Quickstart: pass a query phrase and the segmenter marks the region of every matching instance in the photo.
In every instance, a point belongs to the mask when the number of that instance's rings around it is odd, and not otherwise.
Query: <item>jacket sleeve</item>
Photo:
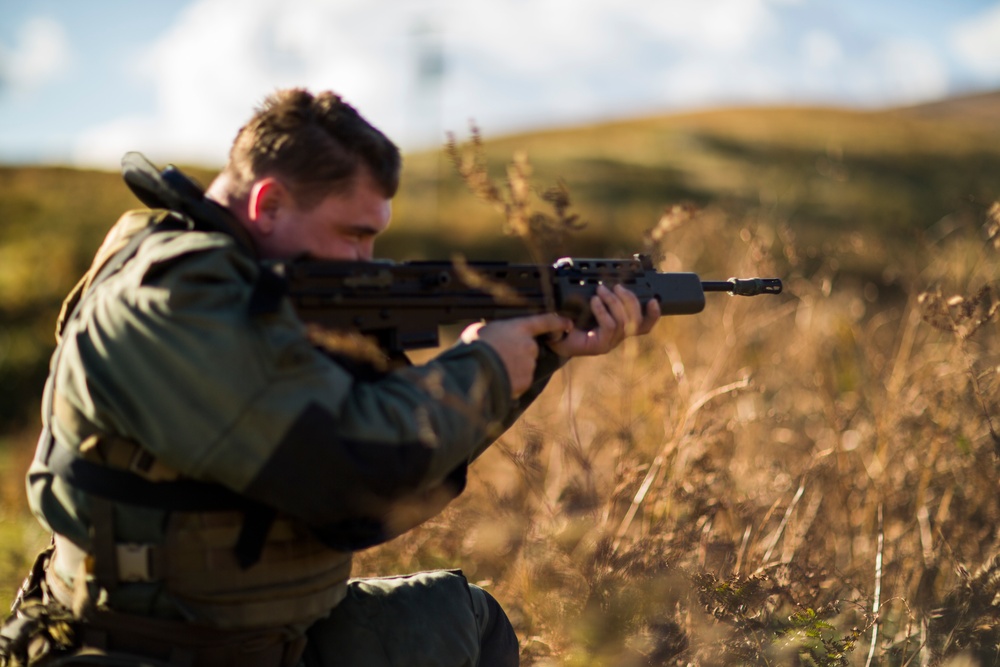
[[[464,488],[466,467],[519,413],[511,401],[509,381],[496,353],[484,343],[459,344],[424,365],[397,370],[375,381],[361,382],[313,346],[290,304],[283,299],[274,312],[256,317],[248,313],[257,267],[228,247],[188,253],[164,252],[164,258],[132,269],[142,277],[121,276],[118,288],[110,285],[91,300],[78,325],[69,333],[79,368],[58,382],[66,388],[77,384],[76,405],[99,427],[136,440],[166,464],[193,478],[217,482],[302,520],[325,542],[337,548],[358,548],[385,541],[436,514]]]
[[[474,449],[470,460],[474,460],[484,453],[497,438],[514,424],[538,397],[547,386],[553,374],[563,366],[568,360],[560,356],[545,346],[541,346],[532,384],[518,399],[512,401],[511,408],[506,417],[499,423],[499,428],[491,432]]]

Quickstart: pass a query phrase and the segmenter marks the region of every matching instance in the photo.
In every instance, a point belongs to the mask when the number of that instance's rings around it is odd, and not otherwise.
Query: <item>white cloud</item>
[[[111,122],[91,129],[78,139],[73,150],[73,160],[77,165],[105,168],[114,168],[125,153],[134,150],[146,151],[149,158],[162,159],[166,162],[179,161],[176,155],[169,155],[162,151],[162,146],[157,145],[153,150],[149,150],[151,144],[143,145],[143,138],[159,136],[162,130],[154,119],[138,117],[121,117]]]
[[[949,79],[948,72],[941,58],[930,46],[920,42],[890,40],[881,47],[876,55],[875,63],[881,70],[884,89],[883,99],[901,103],[919,102],[941,97],[947,94]]]
[[[981,75],[992,77],[1000,76],[1000,3],[958,25],[950,32],[951,44],[959,58]]]
[[[18,30],[16,43],[11,47],[0,46],[0,79],[16,93],[26,94],[39,89],[66,72],[69,68],[71,60],[69,42],[65,30],[61,24],[49,18],[41,17],[34,17],[27,20]]]
[[[947,92],[950,78],[940,54],[921,42],[855,41],[804,0],[383,0],[193,0],[178,19],[135,63],[136,77],[155,82],[157,112],[149,118],[113,119],[81,140],[76,155],[80,163],[111,164],[126,150],[142,150],[158,161],[222,163],[233,134],[262,97],[278,87],[294,85],[336,90],[405,147],[441,143],[445,130],[464,132],[471,117],[488,136],[519,129],[649,113],[699,105],[807,100],[873,104],[915,101]],[[444,55],[444,76],[419,79],[418,57],[437,51]]]
[[[134,65],[135,76],[155,82],[156,115],[144,121],[135,118],[115,119],[87,134],[76,148],[77,162],[105,165],[125,151],[138,149],[164,159],[220,164],[225,158],[229,143],[256,103],[277,87],[304,86],[316,89],[333,88],[374,117],[373,122],[392,126],[402,114],[397,98],[403,79],[401,75],[405,34],[405,11],[386,12],[385,8],[359,1],[261,0],[196,0],[183,12],[175,25],[168,29]]]
[[[843,58],[843,50],[838,39],[826,30],[814,29],[806,33],[802,39],[802,48],[806,62],[811,67],[822,69],[833,66]]]
[[[151,119],[117,118],[85,135],[76,149],[77,162],[107,164],[126,150],[138,148],[170,160],[221,163],[235,131],[257,101],[276,87],[292,85],[335,89],[402,144],[441,142],[445,129],[463,132],[474,117],[489,134],[532,125],[599,118],[641,100],[646,107],[666,103],[654,82],[684,54],[716,54],[735,58],[775,31],[772,0],[705,0],[696,4],[677,0],[422,0],[195,0],[135,65],[137,77],[156,82],[157,114]],[[417,80],[415,59],[420,48],[441,48],[447,63],[441,89]],[[709,88],[725,89],[725,77],[709,77]]]

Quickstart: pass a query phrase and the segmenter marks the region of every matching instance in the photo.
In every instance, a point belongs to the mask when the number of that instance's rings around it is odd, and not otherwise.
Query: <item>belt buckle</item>
[[[148,582],[153,580],[152,573],[151,545],[138,543],[120,543],[115,545],[116,549],[117,565],[119,580],[126,583]]]

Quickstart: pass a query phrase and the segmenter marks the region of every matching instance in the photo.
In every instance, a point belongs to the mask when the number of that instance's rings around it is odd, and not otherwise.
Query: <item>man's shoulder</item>
[[[201,310],[238,309],[251,297],[261,271],[256,259],[248,254],[237,241],[225,233],[192,229],[185,217],[174,212],[154,209],[131,211],[123,215],[112,231],[119,238],[102,262],[120,263],[107,280],[95,286],[94,303],[102,302],[107,315],[127,320],[125,313],[154,315]],[[126,256],[115,254],[114,248],[125,248],[135,234],[142,234],[137,247]]]
[[[157,227],[150,236],[150,240],[142,244],[141,253],[146,256],[164,257],[214,251],[224,254],[230,251],[239,251],[233,254],[244,254],[233,237],[223,232],[196,230],[185,215],[171,211],[155,209],[132,210],[123,215],[122,220],[137,221],[130,224],[137,225],[144,221],[148,225]]]
[[[131,218],[137,224],[144,219],[150,224],[163,228],[155,230],[141,244],[131,262],[131,271],[137,274],[141,283],[150,284],[162,282],[173,274],[180,279],[187,273],[227,275],[240,282],[253,283],[259,270],[257,263],[230,235],[220,232],[195,230],[174,224],[161,224],[173,217],[182,224],[185,220],[184,216],[170,211],[154,210],[141,210],[127,213],[123,218]]]

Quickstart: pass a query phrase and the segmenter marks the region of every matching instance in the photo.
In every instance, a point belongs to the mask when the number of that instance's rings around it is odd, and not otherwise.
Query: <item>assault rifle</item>
[[[588,303],[600,285],[621,284],[636,294],[642,304],[656,298],[663,315],[695,314],[705,309],[705,292],[722,292],[742,296],[782,293],[782,281],[772,278],[730,279],[726,281],[703,281],[694,273],[657,272],[649,256],[636,255],[631,259],[561,259],[551,267],[542,265],[454,261],[371,262],[303,260],[269,263],[271,270],[283,278],[294,307],[304,322],[330,329],[358,332],[375,339],[388,354],[439,345],[439,326],[481,320],[503,319],[554,311],[573,319],[577,326],[587,328],[595,324]]]
[[[305,322],[330,329],[354,332],[374,338],[384,352],[394,355],[407,350],[438,346],[440,325],[517,317],[552,311],[571,317],[578,326],[587,328],[595,324],[588,303],[599,285],[621,284],[634,292],[642,304],[655,297],[664,315],[693,314],[705,308],[705,292],[723,292],[743,296],[781,293],[781,280],[757,278],[702,281],[693,273],[659,273],[648,256],[636,255],[631,259],[561,259],[552,266],[462,261],[367,262],[302,260],[268,263],[272,272],[282,277],[294,307]],[[139,153],[126,153],[122,162],[123,179],[138,198],[150,207],[171,209],[189,215],[196,228],[227,233],[243,243],[240,224],[223,208],[205,197],[202,188],[171,164],[161,171]]]

